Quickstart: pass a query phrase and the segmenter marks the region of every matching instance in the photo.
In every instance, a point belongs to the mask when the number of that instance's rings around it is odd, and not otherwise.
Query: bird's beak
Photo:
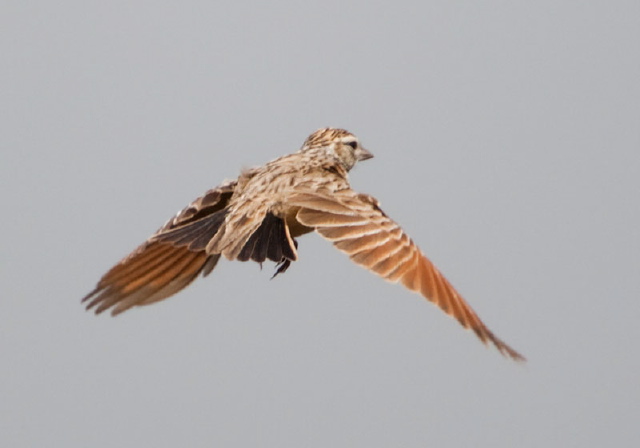
[[[355,155],[358,161],[361,161],[369,159],[374,157],[373,154],[360,145],[355,151]]]

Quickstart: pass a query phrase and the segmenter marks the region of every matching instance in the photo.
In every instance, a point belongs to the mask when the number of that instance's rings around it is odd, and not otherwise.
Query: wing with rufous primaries
[[[232,181],[210,190],[194,201],[170,220],[150,238],[106,273],[100,280],[94,290],[81,300],[87,303],[87,309],[94,309],[97,314],[112,307],[112,314],[116,315],[134,306],[151,304],[166,298],[185,288],[201,273],[205,276],[211,272],[220,258],[220,254],[210,255],[205,252],[206,244],[215,234],[224,221],[225,208],[234,191],[237,182]]]
[[[311,227],[345,253],[355,262],[391,282],[399,282],[409,289],[420,294],[435,304],[446,313],[458,320],[463,327],[472,330],[483,343],[492,343],[502,354],[520,362],[525,358],[493,334],[480,319],[474,311],[434,265],[425,256],[403,230],[381,210],[377,201],[368,195],[359,194],[348,188],[326,195],[311,191],[297,193],[288,200],[290,206],[301,207],[296,216],[301,224]]]

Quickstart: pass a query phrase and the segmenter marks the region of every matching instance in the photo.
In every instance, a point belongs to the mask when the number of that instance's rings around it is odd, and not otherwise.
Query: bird
[[[282,274],[298,259],[298,238],[313,231],[329,241],[353,261],[388,281],[398,283],[426,298],[455,319],[465,328],[472,330],[485,345],[491,344],[503,355],[516,361],[525,361],[524,357],[492,333],[471,307],[395,221],[388,217],[374,197],[352,190],[347,174],[358,163],[372,158],[373,154],[363,146],[355,135],[343,129],[326,127],[313,132],[297,152],[277,158],[260,167],[244,169],[235,180],[227,181],[207,191],[170,219],[148,239],[103,275],[94,289],[81,300],[98,315],[108,309],[115,316],[135,306],[149,305],[170,297],[185,288],[200,275],[207,277],[223,257],[230,260],[262,262],[269,260],[276,263],[275,276]]]

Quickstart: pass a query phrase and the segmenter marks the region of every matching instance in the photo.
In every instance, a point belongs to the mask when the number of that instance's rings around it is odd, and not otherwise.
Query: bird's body
[[[487,328],[464,300],[398,225],[385,215],[373,197],[353,191],[348,183],[348,172],[357,162],[373,157],[350,132],[339,129],[323,128],[310,135],[300,151],[274,160],[261,167],[243,171],[236,181],[230,181],[208,191],[176,215],[143,244],[104,275],[95,289],[82,300],[88,302],[87,308],[95,308],[97,314],[112,307],[112,314],[118,314],[134,306],[150,304],[171,296],[187,286],[201,273],[206,276],[213,270],[221,256],[231,260],[263,262],[268,259],[279,264],[275,275],[283,272],[298,258],[296,237],[315,231],[330,241],[354,261],[390,281],[402,283],[408,288],[421,294],[458,320],[464,327],[472,329],[483,342],[491,342],[504,354],[518,360],[525,359],[499,339]]]

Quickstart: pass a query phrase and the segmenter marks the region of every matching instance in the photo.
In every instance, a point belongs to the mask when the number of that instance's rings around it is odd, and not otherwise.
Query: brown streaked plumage
[[[278,263],[275,275],[282,273],[298,258],[296,237],[315,231],[335,245],[355,262],[391,282],[399,282],[409,289],[422,295],[458,321],[465,328],[473,330],[483,343],[491,343],[504,355],[521,362],[524,358],[491,332],[461,296],[396,223],[383,212],[373,197],[352,191],[346,175],[357,162],[373,157],[352,134],[342,129],[324,128],[311,134],[298,152],[278,158],[261,167],[243,171],[236,181],[230,181],[208,191],[176,215],[145,242],[106,273],[91,292],[82,299],[99,314],[109,308],[114,316],[134,306],[146,305],[165,299],[186,287],[200,274],[207,277],[222,256],[230,260],[263,262],[268,259]]]

